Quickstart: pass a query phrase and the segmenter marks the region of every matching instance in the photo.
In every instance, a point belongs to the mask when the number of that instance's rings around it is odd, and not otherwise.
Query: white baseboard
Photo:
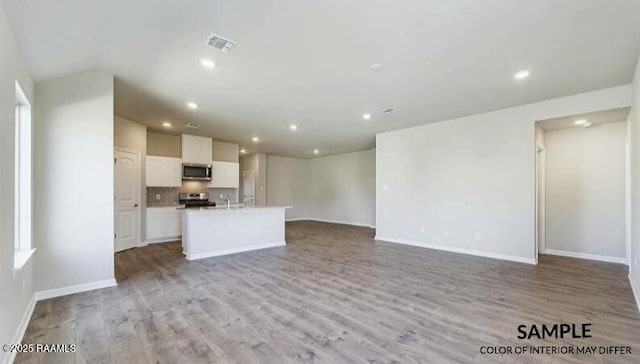
[[[362,227],[366,227],[370,228],[375,229],[375,225],[372,225],[364,223],[360,223],[344,221],[336,220],[332,220],[313,218],[294,218],[290,219],[287,219],[286,222],[301,221],[312,221],[328,223],[335,224],[348,225]]]
[[[640,282],[636,281],[631,271],[629,274],[629,279],[632,290],[636,303],[638,309],[640,312]]]
[[[78,293],[88,291],[109,287],[118,285],[115,279],[108,279],[106,280],[92,282],[76,285],[64,287],[48,290],[35,292],[35,297],[37,301]]]
[[[256,250],[275,247],[283,246],[287,245],[285,241],[279,241],[281,242],[257,244],[238,248],[222,250],[213,252],[200,253],[196,254],[186,255],[186,259],[190,261],[213,257],[226,255]]]
[[[554,255],[561,256],[583,259],[600,261],[607,262],[616,263],[627,264],[627,258],[614,257],[599,255],[583,253],[571,252],[559,250],[551,249],[546,249],[540,252],[540,254]]]
[[[8,344],[19,344],[21,343],[34,311],[37,300],[34,293],[31,298],[24,312],[18,327],[13,337],[13,340]],[[17,352],[10,352],[6,353],[6,357],[4,358],[3,363],[13,363],[15,359]]]
[[[537,265],[536,259],[523,257],[500,254],[482,251],[459,248],[428,243],[388,237],[376,236],[374,240],[379,240],[389,242],[420,247],[425,248],[445,251],[470,255],[485,257],[490,258],[534,265]]]

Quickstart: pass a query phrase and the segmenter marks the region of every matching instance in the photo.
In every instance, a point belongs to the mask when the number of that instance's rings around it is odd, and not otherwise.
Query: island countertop
[[[265,210],[272,210],[285,209],[292,208],[292,206],[257,206],[249,207],[233,205],[229,208],[223,205],[219,206],[211,207],[189,208],[185,208],[181,209],[187,214],[219,214],[240,213],[244,213],[259,212]]]
[[[183,252],[188,260],[193,260],[216,256],[243,252],[260,249],[276,247],[285,245],[285,210],[291,206],[267,206],[245,207],[237,206],[228,209],[224,206],[184,209],[182,214],[183,226],[182,234]]]

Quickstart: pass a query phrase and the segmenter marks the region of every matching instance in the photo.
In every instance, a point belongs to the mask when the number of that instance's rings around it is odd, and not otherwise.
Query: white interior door
[[[138,153],[124,150],[116,150],[115,153],[114,182],[115,220],[115,250],[116,252],[132,248],[138,246],[140,239],[140,164]]]
[[[243,171],[243,203],[253,204],[255,200],[255,171]]]

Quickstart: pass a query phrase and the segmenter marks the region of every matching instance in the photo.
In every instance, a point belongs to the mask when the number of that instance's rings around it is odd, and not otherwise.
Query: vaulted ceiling
[[[246,150],[309,158],[316,147],[322,155],[365,149],[374,146],[376,133],[557,97],[630,83],[640,49],[640,1],[632,0],[402,0],[233,0],[134,0],[0,0],[37,82],[93,68],[112,72],[116,78],[115,113],[157,129],[180,134],[189,120],[203,125],[188,132],[240,143]],[[235,40],[238,46],[229,54],[203,45],[210,32]],[[530,69],[529,78],[515,81],[514,72]],[[203,57],[213,60],[217,66],[210,70],[199,63]],[[195,111],[186,107],[189,100],[199,104]],[[384,65],[380,72],[370,70],[372,64]],[[162,122],[171,121],[172,129],[163,129]],[[396,108],[394,113],[384,114],[384,108]],[[289,124],[297,124],[297,131],[290,131]],[[361,116],[366,113],[373,115],[368,121]]]

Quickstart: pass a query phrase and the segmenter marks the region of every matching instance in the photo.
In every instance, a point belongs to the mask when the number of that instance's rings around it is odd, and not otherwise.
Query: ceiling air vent
[[[200,123],[194,122],[190,122],[186,124],[187,129],[188,128],[192,128],[196,129],[200,127],[201,125]]]
[[[225,38],[215,34],[211,33],[205,42],[205,45],[209,46],[227,53],[231,52],[236,45],[236,42]]]

